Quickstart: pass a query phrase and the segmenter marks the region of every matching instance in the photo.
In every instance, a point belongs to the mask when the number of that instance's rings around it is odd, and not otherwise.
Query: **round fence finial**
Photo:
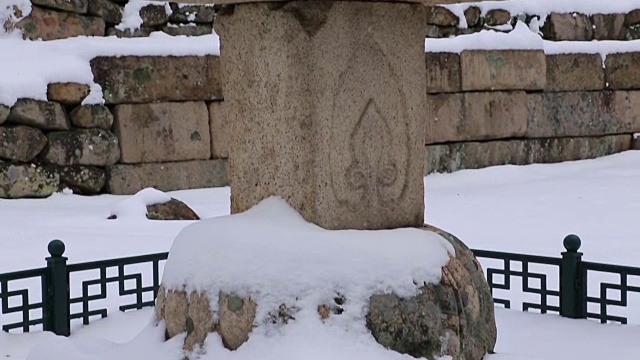
[[[53,257],[60,257],[64,254],[65,248],[65,244],[60,240],[55,239],[49,242],[48,246],[48,250],[49,254]]]
[[[579,249],[581,245],[581,241],[579,237],[578,236],[574,234],[569,234],[571,235],[567,235],[564,239],[563,244],[565,248],[568,252],[577,252]]]

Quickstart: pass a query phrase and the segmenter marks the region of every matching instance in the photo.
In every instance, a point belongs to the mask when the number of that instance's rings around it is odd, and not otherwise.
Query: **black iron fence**
[[[64,243],[59,240],[52,240],[47,247],[50,256],[46,258],[46,267],[23,271],[0,274],[0,291],[1,315],[15,314],[18,320],[2,325],[2,330],[8,332],[14,329],[20,329],[24,332],[28,332],[34,327],[41,325],[42,330],[51,331],[58,335],[69,336],[71,327],[71,320],[80,318],[85,325],[94,317],[105,318],[109,310],[98,302],[107,298],[109,284],[117,284],[117,297],[134,297],[134,302],[125,303],[118,306],[120,311],[153,306],[160,284],[160,263],[168,258],[168,253],[162,253],[67,265],[67,258],[63,256],[65,249]],[[143,279],[143,275],[150,272],[134,268],[138,265],[151,265],[150,279]],[[85,279],[73,284],[69,280],[76,275],[86,275],[78,277]],[[78,288],[79,296],[72,296],[71,288]],[[97,272],[99,276],[90,276]]]
[[[46,267],[23,271],[0,274],[0,316],[12,314],[19,319],[2,325],[3,332],[18,329],[25,332],[41,325],[42,329],[60,335],[69,335],[72,320],[80,318],[85,325],[94,317],[106,318],[108,309],[97,302],[108,298],[108,284],[117,284],[117,295],[133,297],[135,301],[118,305],[118,310],[123,311],[153,306],[160,284],[160,263],[167,259],[169,253],[163,253],[67,265],[67,258],[63,256],[65,247],[61,240],[55,240],[49,243],[48,250],[51,256],[46,258]],[[512,300],[496,296],[495,291],[511,291],[514,284],[519,281],[523,293],[534,296],[535,301],[522,301],[522,311],[533,309],[543,313],[556,313],[569,318],[591,318],[606,322],[627,323],[627,318],[610,310],[628,307],[630,292],[640,293],[640,285],[632,285],[630,278],[636,277],[636,283],[640,284],[640,268],[582,261],[582,253],[578,252],[581,242],[577,236],[569,235],[564,240],[565,252],[561,252],[561,257],[549,257],[480,250],[472,250],[477,258],[497,261],[501,266],[486,266],[486,276],[497,304],[511,309]],[[594,273],[613,275],[618,281],[593,281],[599,287],[594,295],[589,295],[589,276]],[[84,272],[98,272],[98,277],[88,277],[77,284],[70,281],[72,275]],[[152,266],[150,271],[127,270],[136,265]],[[30,288],[20,283],[27,280],[39,284]],[[546,266],[550,271],[535,271],[531,269],[537,266]],[[71,296],[70,288],[79,288],[79,296]]]

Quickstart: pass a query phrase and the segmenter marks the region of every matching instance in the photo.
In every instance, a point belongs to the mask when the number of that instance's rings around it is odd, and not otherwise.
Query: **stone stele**
[[[426,33],[426,9],[422,4],[393,2],[293,1],[272,3],[261,2],[222,7],[214,24],[221,39],[221,63],[223,74],[230,147],[233,153],[229,160],[232,213],[245,211],[265,198],[274,195],[282,196],[309,221],[328,229],[381,229],[423,225],[424,214],[423,167],[426,78],[424,67],[424,40]]]

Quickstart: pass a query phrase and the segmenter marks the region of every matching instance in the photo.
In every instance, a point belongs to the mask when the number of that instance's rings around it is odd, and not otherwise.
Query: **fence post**
[[[564,238],[563,244],[566,250],[562,255],[562,261],[560,269],[560,315],[564,317],[573,318],[586,318],[586,303],[585,299],[586,293],[586,279],[582,278],[582,270],[580,265],[582,260],[582,253],[578,251],[581,245],[581,239],[576,235],[569,235]]]
[[[43,326],[45,331],[51,331],[57,335],[66,336],[70,336],[70,322],[69,315],[70,311],[69,296],[69,286],[67,266],[67,257],[62,256],[65,250],[65,246],[63,242],[59,240],[52,240],[48,245],[48,251],[51,256],[46,258],[47,264],[47,271],[45,280],[46,288],[46,293],[43,306]]]

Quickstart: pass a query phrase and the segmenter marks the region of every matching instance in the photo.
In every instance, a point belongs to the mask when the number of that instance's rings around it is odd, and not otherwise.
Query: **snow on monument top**
[[[272,309],[283,303],[295,303],[299,298],[315,302],[334,298],[337,292],[348,298],[354,304],[366,302],[372,293],[393,292],[401,296],[416,295],[418,284],[439,283],[441,275],[441,268],[447,264],[454,250],[450,243],[436,233],[414,228],[370,231],[344,230],[326,230],[306,221],[281,198],[273,197],[264,200],[247,212],[202,220],[183,229],[174,242],[164,269],[163,286],[168,289],[195,291],[206,291],[216,299],[219,291],[252,297],[262,309]]]

